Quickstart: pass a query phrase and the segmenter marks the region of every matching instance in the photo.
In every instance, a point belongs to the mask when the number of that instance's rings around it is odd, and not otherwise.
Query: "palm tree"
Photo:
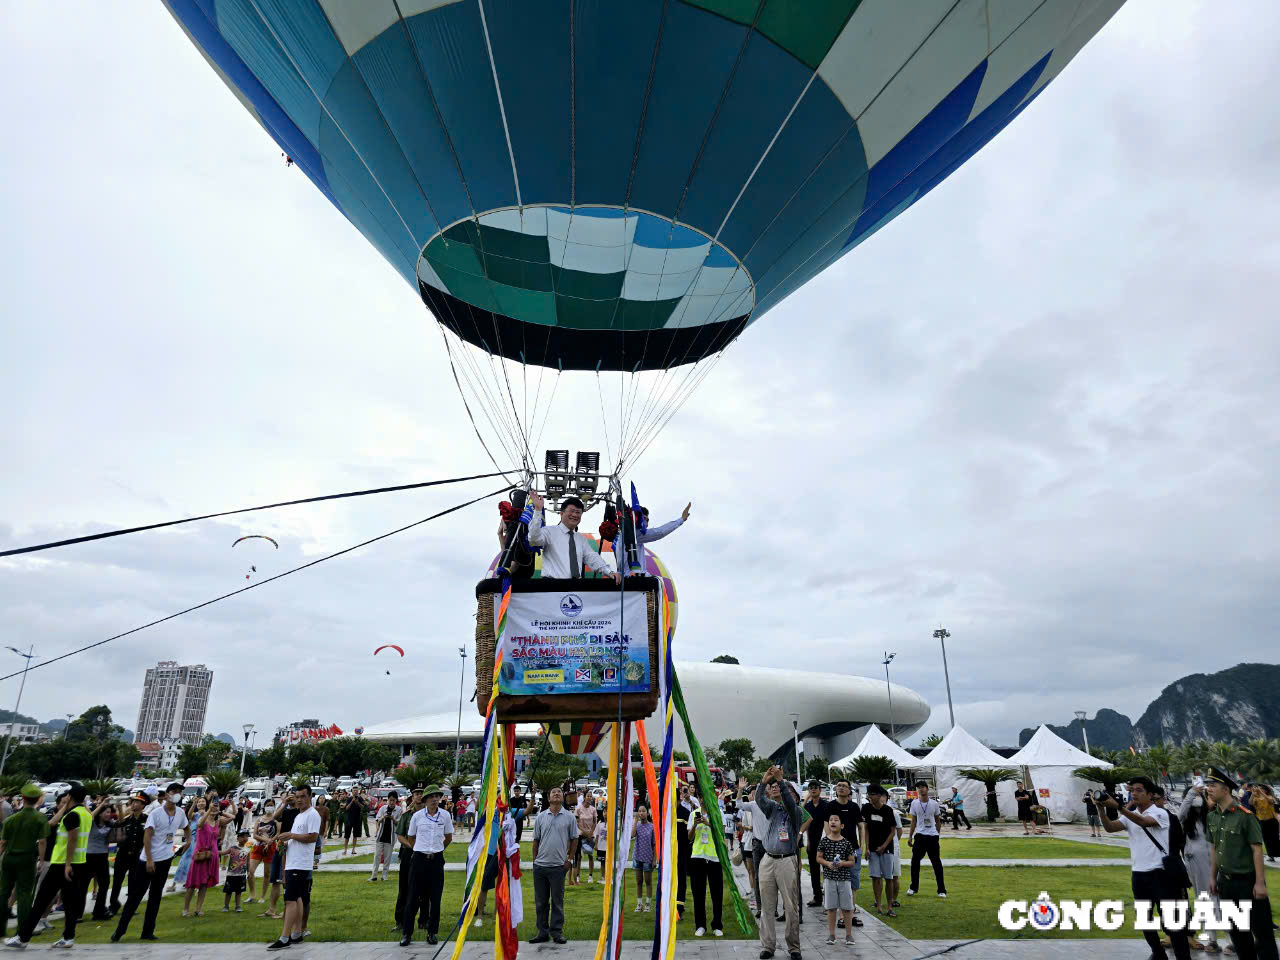
[[[8,798],[14,796],[30,781],[30,777],[26,773],[18,772],[11,772],[0,775],[0,798]]]
[[[941,743],[943,739],[942,735],[935,733],[923,738],[921,745],[922,747],[931,749]]]
[[[999,817],[998,803],[995,792],[998,783],[1016,780],[1019,775],[1015,769],[989,769],[963,768],[958,771],[959,776],[964,779],[982,783],[986,789],[986,811],[988,821],[995,822]]]
[[[1095,748],[1089,751],[1092,756],[1107,763],[1109,763],[1118,768],[1128,766],[1132,759],[1132,755],[1128,751],[1112,750],[1101,748]]]
[[[105,778],[84,780],[82,783],[89,798],[96,798],[102,796],[109,796],[115,792],[115,785],[114,780]]]
[[[1238,746],[1239,764],[1242,772],[1252,781],[1270,781],[1276,779],[1280,771],[1280,750],[1277,749],[1278,741],[1264,738],[1256,738],[1243,743]]]
[[[1206,764],[1217,767],[1234,776],[1240,768],[1240,752],[1235,745],[1220,741],[1211,744],[1206,754]]]
[[[1170,783],[1169,771],[1174,759],[1173,748],[1166,741],[1152,746],[1138,755],[1138,766],[1148,777],[1158,782]]]
[[[206,776],[206,781],[209,790],[216,792],[221,797],[227,797],[241,785],[243,779],[237,770],[216,770]]]
[[[883,756],[873,755],[858,757],[847,771],[853,776],[847,777],[855,782],[872,784],[888,782],[892,783],[895,779],[897,768],[894,762],[888,758]]]

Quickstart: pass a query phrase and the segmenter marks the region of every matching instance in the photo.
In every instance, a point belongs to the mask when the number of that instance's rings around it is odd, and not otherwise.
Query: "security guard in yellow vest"
[[[58,894],[62,894],[64,913],[63,937],[54,943],[53,947],[70,947],[74,945],[75,929],[83,911],[89,875],[86,865],[87,840],[92,818],[84,803],[86,791],[82,784],[73,783],[62,798],[51,822],[57,829],[56,841],[49,867],[37,892],[25,925],[20,927],[17,935],[6,941],[6,946],[23,947],[30,941],[34,927]]]
[[[1257,818],[1237,805],[1232,790],[1236,785],[1233,779],[1219,769],[1214,768],[1205,776],[1206,792],[1215,805],[1207,820],[1207,832],[1211,847],[1213,878],[1209,893],[1240,904],[1251,904],[1249,930],[1230,929],[1230,937],[1239,960],[1277,960],[1277,947],[1274,935],[1263,858],[1263,839]]]

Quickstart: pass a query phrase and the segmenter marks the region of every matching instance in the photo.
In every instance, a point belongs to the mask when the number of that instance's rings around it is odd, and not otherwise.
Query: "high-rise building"
[[[204,725],[213,672],[204,665],[180,665],[175,661],[161,661],[153,668],[147,668],[135,735],[135,742],[160,742],[169,739],[182,743],[199,744],[204,732]]]

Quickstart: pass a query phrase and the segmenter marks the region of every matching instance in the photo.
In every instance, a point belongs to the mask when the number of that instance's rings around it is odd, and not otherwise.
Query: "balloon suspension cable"
[[[35,552],[129,534],[240,514],[284,507],[385,493],[425,488],[499,476],[506,476],[507,471],[498,471],[492,473],[398,485],[310,497],[218,512],[168,521],[108,531],[67,539],[0,551],[0,557]]]
[[[382,534],[303,564],[265,579],[149,622],[115,635],[30,666],[30,670],[48,666],[76,655],[169,621],[262,586],[404,532],[426,523],[503,493],[508,488],[504,485],[498,489]],[[24,671],[17,671],[0,677],[0,682],[17,676]]]

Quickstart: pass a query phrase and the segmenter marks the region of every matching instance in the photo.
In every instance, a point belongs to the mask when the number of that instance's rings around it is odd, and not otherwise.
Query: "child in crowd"
[[[654,827],[649,818],[647,805],[641,803],[636,810],[636,821],[634,827],[634,868],[636,876],[637,901],[634,912],[649,912],[652,898],[652,879],[655,857],[655,840]]]
[[[833,812],[827,819],[822,837],[819,842],[817,861],[822,867],[824,883],[824,905],[827,911],[828,936],[825,943],[836,944],[835,932],[838,912],[842,914],[846,932],[846,944],[853,944],[853,893],[850,866],[853,861],[854,848],[851,842],[842,836],[843,823],[839,813]]]
[[[235,912],[242,912],[241,903],[241,895],[246,890],[250,851],[247,846],[250,834],[248,829],[243,828],[238,831],[236,843],[228,846],[219,853],[226,858],[226,877],[223,888],[224,894],[224,903],[223,912],[229,912],[231,899],[233,894],[235,899]]]
[[[599,864],[602,873],[601,882],[603,882],[603,875],[605,867],[605,862],[607,850],[607,828],[606,819],[602,817],[598,820],[595,833],[594,840],[595,857]]]

